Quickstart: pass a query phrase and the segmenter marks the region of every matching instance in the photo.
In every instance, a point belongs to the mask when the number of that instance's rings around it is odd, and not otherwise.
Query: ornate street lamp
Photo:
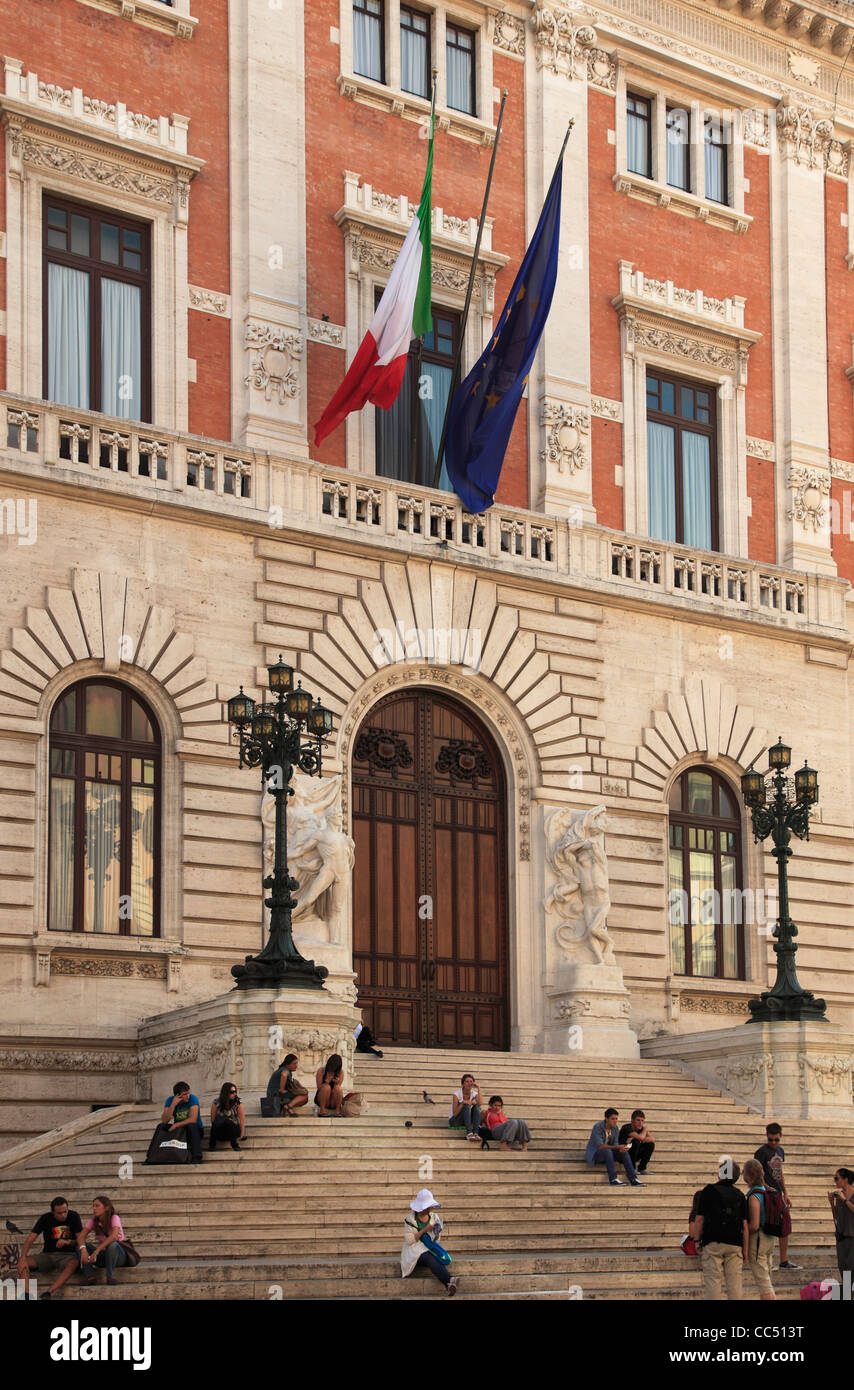
[[[278,664],[268,667],[269,685],[276,698],[273,704],[257,704],[243,693],[242,685],[239,694],[228,701],[228,721],[238,732],[240,743],[240,766],[261,767],[263,782],[275,800],[274,872],[263,880],[263,887],[271,891],[264,904],[270,908],[270,935],[259,956],[247,956],[244,964],[231,967],[239,989],[279,988],[284,987],[321,988],[328,970],[302,958],[292,939],[292,912],[298,903],[291,893],[299,887],[297,881],[289,876],[287,857],[287,797],[293,793],[290,784],[295,766],[308,775],[321,775],[323,743],[332,729],[333,715],[298,684],[294,686],[294,669],[284,664],[280,654]]]
[[[753,1021],[761,1022],[783,1020],[813,1021],[825,1018],[826,1001],[803,989],[798,980],[795,965],[797,927],[789,915],[787,862],[792,853],[790,842],[793,833],[802,839],[809,839],[809,808],[818,801],[818,774],[805,763],[792,779],[785,775],[791,761],[791,749],[780,740],[768,750],[769,772],[765,775],[750,769],[740,778],[744,803],[751,810],[754,839],[760,841],[772,836],[774,846],[771,852],[778,864],[779,914],[774,930],[777,976],[772,989],[749,1001]]]

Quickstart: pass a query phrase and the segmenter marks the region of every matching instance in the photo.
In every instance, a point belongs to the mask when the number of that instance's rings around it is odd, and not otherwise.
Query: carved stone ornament
[[[487,756],[477,743],[462,740],[451,740],[441,748],[435,767],[438,772],[448,772],[452,783],[457,781],[468,782],[475,788],[478,780],[491,779],[491,765]]]
[[[199,1060],[216,1078],[222,1078],[242,1072],[244,1065],[242,1052],[243,1040],[242,1030],[234,1029],[204,1036],[199,1040],[198,1051]]]
[[[575,998],[558,1003],[554,1011],[554,1018],[561,1021],[571,1022],[580,1017],[588,1015],[592,1012],[592,1002],[589,998]]]
[[[777,142],[782,157],[791,159],[798,165],[813,169],[824,168],[829,144],[834,134],[833,122],[829,119],[815,116],[811,109],[794,105],[785,105],[777,109]]]
[[[491,10],[491,16],[493,23],[493,43],[496,48],[520,57],[525,55],[525,34],[524,21],[514,16],[498,10]]]
[[[817,60],[797,50],[788,49],[786,54],[787,64],[787,74],[795,79],[813,87],[817,85],[820,72],[820,65]]]
[[[0,1070],[60,1072],[137,1072],[137,1055],[132,1051],[45,1050],[27,1049],[0,1049]]]
[[[716,1068],[716,1073],[723,1081],[725,1088],[743,1096],[753,1095],[756,1091],[760,1078],[764,1076],[767,1091],[774,1090],[774,1055],[769,1053],[759,1053],[731,1059]]]
[[[702,996],[681,995],[681,1007],[689,1012],[695,1012],[707,1014],[722,1014],[747,1018],[749,1013],[745,999],[711,995]]]
[[[378,727],[372,726],[361,730],[357,738],[353,755],[355,761],[368,763],[372,770],[390,773],[394,777],[399,772],[413,765],[413,754],[407,741],[403,736]]]
[[[542,5],[534,11],[532,22],[536,37],[536,56],[538,69],[545,68],[559,76],[564,76],[569,80],[586,74],[586,59],[585,50],[595,47],[597,40],[596,30],[591,26],[577,26],[573,17],[565,10],[556,6]]]
[[[613,56],[604,49],[596,47],[586,50],[586,62],[588,83],[611,92],[616,91],[616,62]]]
[[[141,1048],[139,1052],[139,1069],[143,1072],[154,1070],[169,1066],[198,1061],[199,1057],[199,1041],[190,1039]]]
[[[773,462],[775,458],[775,450],[774,443],[770,441],[748,436],[746,440],[746,452],[749,456],[766,461]]]
[[[681,332],[652,324],[628,314],[625,320],[626,326],[627,346],[630,351],[640,348],[649,348],[672,357],[688,360],[733,373],[738,369],[740,354],[711,340],[690,332]]]
[[[307,336],[310,341],[334,347],[345,348],[345,329],[343,325],[337,325],[321,319],[309,318],[307,322]]]
[[[193,285],[188,285],[190,308],[224,317],[230,317],[230,295],[206,289]]]
[[[556,468],[559,473],[566,471],[573,474],[585,467],[587,460],[587,446],[590,427],[589,416],[583,408],[563,403],[545,401],[541,421],[547,432],[546,447],[541,453],[541,460]]]
[[[611,966],[616,965],[612,939],[607,929],[607,916],[610,909],[609,876],[604,844],[604,833],[607,822],[606,807],[601,806],[577,812],[565,806],[553,812],[546,822],[546,859],[556,881],[545,901],[545,911],[559,917],[554,936],[568,960],[589,962]]]
[[[342,830],[341,794],[342,774],[317,779],[295,770],[291,784],[295,792],[288,806],[288,869],[299,885],[295,892],[297,905],[292,914],[295,931],[342,945],[346,943],[346,901],[355,852],[354,840]],[[263,864],[265,875],[272,874],[275,854],[275,797],[266,791],[262,798],[261,816],[263,831]],[[269,922],[269,912],[265,909],[265,922]]]
[[[22,162],[102,189],[139,196],[148,201],[168,206],[182,203],[186,196],[186,185],[183,179],[164,177],[151,171],[145,161],[138,159],[111,159],[98,152],[88,152],[77,144],[67,145],[58,139],[39,138],[23,130],[12,142],[12,155],[16,153],[14,144],[18,143]],[[188,171],[187,180],[193,175]]]
[[[831,480],[829,472],[808,467],[792,466],[789,471],[787,483],[794,494],[792,506],[786,513],[788,519],[797,521],[805,528],[818,532],[826,526],[825,499],[830,492]]]
[[[799,1070],[799,1084],[802,1090],[809,1090],[810,1074],[823,1094],[850,1096],[851,1089],[852,1069],[854,1065],[854,1056],[826,1056],[810,1057],[803,1053],[798,1056]]]
[[[594,396],[591,400],[591,415],[600,418],[617,422],[621,422],[623,418],[623,409],[620,401]]]
[[[62,976],[100,978],[122,978],[167,979],[167,961],[163,957],[131,959],[113,956],[74,955],[65,956],[54,953],[51,960],[51,974]]]
[[[264,393],[265,401],[271,401],[275,395],[280,405],[297,396],[299,387],[299,364],[304,345],[300,334],[269,322],[250,320],[245,325],[244,347],[250,352],[250,366],[244,384]]]

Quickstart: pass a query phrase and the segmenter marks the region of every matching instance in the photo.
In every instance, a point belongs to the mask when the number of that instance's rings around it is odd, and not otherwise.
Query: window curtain
[[[119,858],[121,789],[118,785],[87,781],[85,808],[84,921],[84,930],[99,933],[117,933],[119,928],[120,866]]]
[[[689,123],[687,111],[670,111],[667,117],[667,137],[666,146],[667,180],[668,185],[685,190],[689,190],[689,150],[688,137]]]
[[[48,265],[48,394],[51,401],[83,408],[89,408],[90,361],[89,356],[89,275],[85,272],[52,263]]]
[[[681,842],[677,847],[671,846],[669,853],[669,874],[670,902],[669,913],[671,929],[672,957],[672,971],[676,974],[686,974],[684,894],[683,873],[683,860]]]
[[[72,931],[73,927],[74,835],[74,812],[75,784],[73,779],[61,779],[52,777],[50,787],[50,864],[49,925],[52,930]]]
[[[381,57],[381,30],[382,18],[381,14],[373,15],[354,9],[353,16],[354,72],[379,82],[383,81]]]
[[[446,80],[447,84],[447,105],[454,109],[473,114],[472,99],[472,72],[473,54],[448,43],[447,48]]]
[[[715,917],[713,892],[714,888],[714,859],[713,854],[692,850],[689,857],[690,867],[690,894],[692,929],[692,966],[694,976],[714,977],[716,973]]]
[[[377,407],[375,411],[376,425],[376,474],[380,476],[401,481],[411,481],[411,419],[414,360],[411,355],[408,360],[403,382],[398,397],[388,410]]]
[[[142,346],[141,341],[141,292],[139,287],[104,277],[102,281],[102,318],[101,341],[102,365],[102,411],[108,414],[136,420],[141,419]]]
[[[705,195],[707,199],[722,203],[726,203],[726,145],[712,143],[711,136],[716,132],[714,126],[707,124],[705,130]]]
[[[152,936],[154,931],[154,788],[134,786],[132,790],[132,806],[131,815],[132,829],[131,896],[133,912],[132,930],[135,935]]]
[[[649,538],[676,541],[674,446],[674,430],[669,426],[657,422],[647,421]]]
[[[648,156],[647,122],[629,110],[627,114],[627,162],[629,170],[647,177],[651,177]]]
[[[401,26],[400,34],[401,44],[401,85],[403,90],[425,97],[429,96],[429,85],[427,67],[427,33],[420,33],[409,28]]]
[[[708,436],[682,430],[682,477],[685,545],[710,550],[712,546],[710,444]]]
[[[393,406],[387,411],[377,408],[376,413],[376,473],[381,476],[431,488],[453,369],[436,363],[421,362],[420,381],[416,376],[416,359],[413,354],[409,359],[401,390]],[[412,475],[412,427],[413,392],[417,392],[418,426],[418,453],[414,479]],[[444,461],[439,485],[442,490],[452,491]]]
[[[428,474],[419,480],[425,486],[432,486],[436,457],[438,450],[451,382],[452,368],[426,362],[422,367],[422,374],[429,386],[421,403],[422,413],[421,433],[427,446],[421,451]],[[443,460],[439,486],[442,490],[452,491],[450,480]]]

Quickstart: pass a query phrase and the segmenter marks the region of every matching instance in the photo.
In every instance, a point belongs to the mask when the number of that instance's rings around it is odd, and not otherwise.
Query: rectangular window
[[[682,108],[668,108],[666,118],[667,137],[666,152],[667,166],[666,173],[668,185],[687,191],[690,191],[690,114]]]
[[[446,79],[447,103],[449,107],[474,115],[476,110],[475,95],[475,34],[448,22],[446,29],[446,50],[447,66]]]
[[[149,227],[114,213],[104,213],[45,195],[43,224],[44,294],[43,332],[44,350],[44,390],[47,400],[135,420],[150,420],[150,355],[149,344],[150,282]]]
[[[715,394],[712,389],[674,379],[665,378],[649,372],[647,378],[648,536],[705,550],[718,549],[716,429]]]
[[[400,15],[401,67],[401,89],[429,99],[431,92],[430,27],[430,16],[402,5]]]
[[[727,205],[729,201],[727,148],[729,143],[729,128],[716,112],[706,112],[704,119],[705,195],[707,199]]]
[[[376,409],[376,475],[432,487],[436,458],[450,389],[460,323],[459,316],[449,311],[432,306],[433,330],[424,337],[423,347],[418,339],[411,344],[402,388],[394,404],[389,410]],[[450,491],[450,482],[443,464],[440,487]]]
[[[384,13],[383,0],[354,0],[353,11],[353,57],[355,73],[381,83],[385,82],[384,67]]]
[[[648,178],[652,178],[652,144],[651,137],[652,119],[651,100],[632,93],[627,93],[627,164],[628,170]]]

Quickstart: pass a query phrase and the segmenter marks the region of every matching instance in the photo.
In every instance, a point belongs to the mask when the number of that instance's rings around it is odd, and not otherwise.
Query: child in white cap
[[[437,1242],[442,1229],[442,1223],[437,1213],[441,1205],[427,1188],[420,1190],[410,1204],[411,1214],[405,1218],[404,1243],[401,1254],[401,1265],[402,1277],[407,1277],[418,1266],[426,1267],[445,1286],[448,1296],[454,1296],[457,1290],[457,1278],[449,1274],[450,1257]]]

